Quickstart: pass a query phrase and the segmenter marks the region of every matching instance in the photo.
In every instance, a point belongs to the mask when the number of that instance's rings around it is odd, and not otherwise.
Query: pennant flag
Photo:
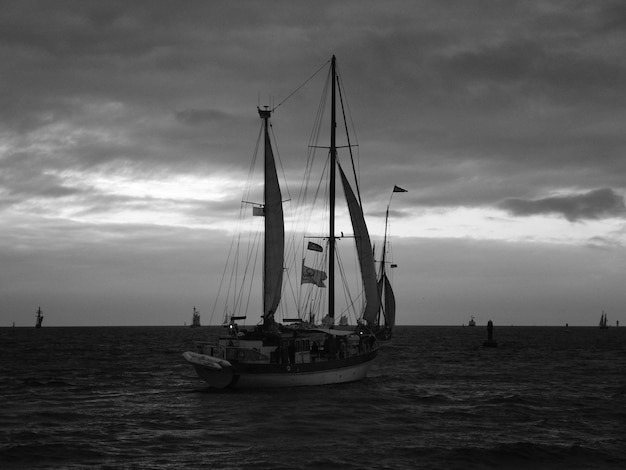
[[[308,242],[308,244],[307,249],[310,250],[318,252],[323,252],[323,250],[322,246],[312,242]]]
[[[396,268],[399,266],[396,264],[391,264],[390,267],[392,268]]]
[[[408,191],[396,185],[394,185],[393,192],[406,192]]]
[[[323,281],[328,278],[327,277],[326,273],[320,270],[318,270],[305,266],[303,261],[301,284],[308,283],[312,283],[320,287],[326,287]]]
[[[264,207],[258,207],[254,206],[253,209],[253,216],[265,216],[265,211]]]

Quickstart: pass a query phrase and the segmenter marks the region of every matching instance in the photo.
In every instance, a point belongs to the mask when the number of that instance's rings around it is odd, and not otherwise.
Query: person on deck
[[[290,341],[288,348],[289,362],[292,364],[296,363],[295,362],[296,350],[294,341]]]
[[[328,345],[329,347],[328,351],[328,355],[329,359],[336,359],[337,357],[337,346],[336,341],[333,337],[328,339]]]
[[[315,362],[319,356],[319,347],[317,341],[314,341],[310,350],[312,362]]]
[[[347,356],[347,347],[345,339],[341,339],[339,345],[339,358],[342,359],[346,358]]]

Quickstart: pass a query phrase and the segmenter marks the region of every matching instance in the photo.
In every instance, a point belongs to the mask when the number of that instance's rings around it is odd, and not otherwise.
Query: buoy
[[[496,347],[498,346],[497,342],[493,339],[493,323],[490,319],[487,324],[488,336],[488,340],[483,343],[483,347]]]

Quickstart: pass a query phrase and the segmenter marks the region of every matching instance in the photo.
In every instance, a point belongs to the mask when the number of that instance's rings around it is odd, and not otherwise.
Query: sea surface
[[[498,348],[484,348],[486,327],[398,327],[392,344],[384,347],[365,381],[335,386],[247,391],[215,391],[207,389],[181,355],[197,339],[206,339],[220,328],[146,327],[2,328],[0,332],[0,469],[85,469],[89,468],[184,469],[535,469],[626,469],[626,328],[558,327],[496,327],[493,332]]]

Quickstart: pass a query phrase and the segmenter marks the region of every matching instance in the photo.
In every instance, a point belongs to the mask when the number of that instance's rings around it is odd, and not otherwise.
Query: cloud
[[[550,243],[532,242],[517,243],[455,239],[394,238],[392,244],[398,269],[393,270],[394,291],[402,300],[403,308],[398,310],[398,324],[443,324],[444,317],[451,324],[465,324],[472,314],[484,325],[491,318],[496,325],[557,325],[566,323],[582,325],[595,324],[595,313],[591,319],[589,315],[601,306],[608,305],[610,309],[619,310],[623,289],[624,249],[618,246],[605,246],[602,250],[589,246],[556,246]]]
[[[563,196],[556,196],[533,200],[517,198],[510,198],[503,201],[499,206],[517,216],[528,216],[546,214],[557,214],[561,215],[571,222],[588,219],[599,219],[613,217],[624,217],[626,210],[623,196],[609,188],[595,190],[582,194]]]
[[[220,121],[230,119],[230,115],[229,114],[219,110],[209,109],[187,109],[176,112],[176,118],[182,122],[189,125],[208,123],[215,121]]]
[[[82,312],[93,304],[110,309],[109,299],[121,299],[127,285],[144,297],[128,294],[116,310],[170,314],[199,292],[206,297],[207,277],[218,271],[226,237],[237,214],[241,191],[261,125],[255,106],[280,102],[335,53],[356,132],[354,143],[366,215],[373,220],[374,234],[381,233],[390,192],[395,183],[409,190],[391,204],[390,228],[399,239],[416,232],[429,237],[548,240],[568,244],[589,242],[594,252],[615,253],[624,245],[624,219],[587,223],[572,231],[569,222],[623,215],[626,165],[623,157],[626,116],[625,5],[619,0],[592,3],[572,9],[568,2],[513,0],[501,5],[478,0],[471,2],[406,1],[320,0],[315,7],[284,0],[267,5],[255,2],[170,2],[4,0],[0,24],[0,61],[4,64],[0,97],[0,214],[4,229],[0,242],[1,289],[26,295],[3,300],[2,315],[44,289],[71,300],[86,292],[84,305],[66,305],[66,311]],[[307,143],[324,78],[322,73],[276,111],[273,121],[281,170],[295,199],[307,154]],[[181,260],[180,252],[198,254],[220,243],[220,250],[207,251],[206,264],[190,262],[199,284],[172,285],[169,259]],[[433,252],[435,267],[456,272],[458,255],[440,259],[436,245]],[[516,215],[559,214],[548,221],[504,218],[496,205]],[[406,263],[406,286],[397,292],[400,300],[415,292],[415,274]],[[441,281],[442,297],[466,283],[465,272],[458,282]],[[575,194],[566,188],[610,188]],[[161,292],[168,294],[167,308],[155,301]],[[398,252],[415,254],[419,241]],[[137,223],[156,238],[141,238]],[[457,298],[461,310],[469,297],[465,292]],[[161,245],[168,240],[179,240],[180,246]],[[466,310],[457,322],[468,321]],[[450,305],[441,306],[441,319]]]
[[[596,236],[589,238],[586,247],[605,250],[609,250],[615,248],[622,248],[623,244],[618,240],[610,238],[599,236]]]

